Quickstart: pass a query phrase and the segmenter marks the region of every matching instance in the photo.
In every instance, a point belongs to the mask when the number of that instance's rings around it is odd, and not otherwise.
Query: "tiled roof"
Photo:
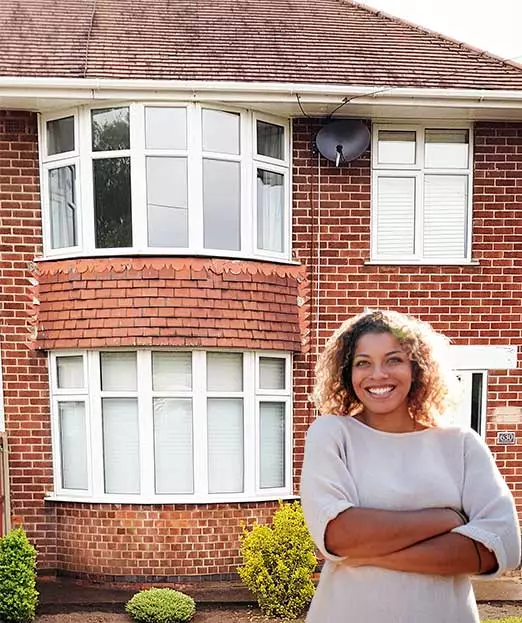
[[[522,69],[457,42],[344,0],[3,0],[0,4],[0,76],[257,81],[385,86],[502,89],[522,89]]]

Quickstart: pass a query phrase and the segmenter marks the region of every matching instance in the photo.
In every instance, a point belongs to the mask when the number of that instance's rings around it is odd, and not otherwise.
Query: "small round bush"
[[[194,600],[189,596],[181,592],[168,588],[153,588],[141,591],[133,596],[127,603],[125,607],[126,613],[139,623],[175,623],[189,621],[194,614],[196,609]]]

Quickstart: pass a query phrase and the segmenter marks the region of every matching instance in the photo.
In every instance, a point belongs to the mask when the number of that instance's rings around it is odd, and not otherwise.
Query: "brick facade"
[[[44,502],[45,493],[53,487],[46,348],[98,348],[104,345],[214,346],[214,331],[222,331],[220,346],[252,348],[277,348],[296,351],[294,370],[294,472],[297,485],[306,429],[314,415],[308,399],[313,380],[313,368],[318,348],[343,319],[367,306],[395,308],[423,317],[459,344],[520,344],[522,340],[522,298],[520,284],[522,267],[522,124],[477,123],[475,137],[473,256],[476,266],[368,266],[370,246],[370,154],[337,170],[310,150],[319,122],[301,119],[294,122],[293,250],[301,266],[277,266],[260,262],[203,260],[171,259],[126,259],[31,262],[42,251],[35,114],[0,112],[0,217],[1,254],[0,311],[6,423],[9,438],[13,523],[23,523],[39,551],[39,568],[99,579],[184,581],[189,576],[224,578],[236,572],[241,521],[265,520],[273,512],[275,502],[155,506],[145,505]],[[522,373],[520,369],[489,375],[487,433],[490,444],[522,510],[522,450],[493,445],[496,430],[516,430],[522,435]],[[167,337],[163,343],[169,319],[185,318]],[[226,320],[223,326],[205,324],[216,319]],[[251,304],[239,308],[233,301]]]

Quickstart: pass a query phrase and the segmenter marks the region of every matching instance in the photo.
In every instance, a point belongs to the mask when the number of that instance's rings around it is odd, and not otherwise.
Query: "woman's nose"
[[[388,375],[387,371],[384,365],[378,364],[379,363],[375,364],[372,370],[372,377],[377,379],[382,378],[386,378]]]

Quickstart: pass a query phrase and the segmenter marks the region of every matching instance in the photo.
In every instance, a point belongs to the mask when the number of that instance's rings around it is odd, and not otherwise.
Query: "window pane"
[[[285,371],[286,363],[285,359],[280,358],[260,357],[259,362],[259,385],[260,389],[269,390],[285,390]]]
[[[187,146],[186,109],[182,108],[158,107],[147,107],[145,110],[145,140],[147,149],[162,149],[185,150]]]
[[[285,403],[263,402],[260,405],[260,487],[264,488],[285,487]]]
[[[74,116],[54,120],[47,122],[47,151],[48,155],[52,155],[74,151],[75,150],[74,123]]]
[[[49,190],[51,247],[54,249],[72,247],[77,246],[76,205],[75,178],[75,165],[66,166],[49,170]]]
[[[240,163],[204,159],[203,164],[203,207],[204,229],[204,248],[211,249],[240,250]]]
[[[378,162],[381,164],[415,164],[416,160],[416,135],[415,131],[380,130],[378,133]]]
[[[88,486],[87,457],[87,442],[85,412],[85,406],[83,402],[77,401],[73,402],[60,402],[58,408],[60,436],[61,462],[61,471],[62,487],[68,489],[75,489],[86,490]]]
[[[207,353],[207,391],[243,391],[243,355],[240,353]]]
[[[103,438],[105,484],[105,493],[134,494],[140,493],[140,464],[138,418],[137,400],[133,399],[107,398],[102,400]]]
[[[101,383],[102,391],[137,391],[137,375],[136,352],[123,352],[119,353],[113,352],[106,352],[100,354],[101,366]]]
[[[468,168],[469,144],[469,134],[468,130],[442,130],[426,130],[425,135],[425,166],[432,168]]]
[[[378,256],[397,257],[415,254],[415,178],[399,177],[379,177],[377,185],[377,252]]]
[[[281,160],[284,160],[284,127],[262,121],[257,121],[257,154]]]
[[[240,152],[240,115],[235,113],[230,113],[216,110],[204,109],[202,112],[202,129],[203,151],[238,155]]]
[[[185,158],[146,157],[147,193],[148,236],[149,246],[166,247],[188,247],[188,215],[187,192],[187,162]]]
[[[194,489],[193,458],[192,402],[188,399],[162,399],[156,398],[154,402],[154,448],[155,470],[155,490],[157,494],[192,493]]]
[[[109,248],[128,247],[132,246],[131,188],[130,157],[99,159],[93,161],[94,205],[95,210],[96,248]]]
[[[243,477],[244,470],[243,443],[243,401],[239,399],[208,399],[207,403],[208,449],[208,471],[209,493],[235,493],[244,491]]]
[[[83,356],[64,356],[62,357],[56,357],[57,383],[57,387],[60,389],[80,389],[84,387],[83,362]]]
[[[129,108],[110,108],[91,111],[92,129],[92,145],[93,151],[108,151],[130,149],[130,143]]]
[[[192,388],[192,353],[154,352],[152,352],[153,381],[153,389],[156,391],[190,391]]]
[[[432,258],[466,258],[466,251],[468,198],[468,176],[436,175],[426,175],[424,186],[424,256]]]
[[[281,252],[284,250],[284,176],[281,174],[258,169],[257,174],[257,222],[258,244],[259,249]]]

